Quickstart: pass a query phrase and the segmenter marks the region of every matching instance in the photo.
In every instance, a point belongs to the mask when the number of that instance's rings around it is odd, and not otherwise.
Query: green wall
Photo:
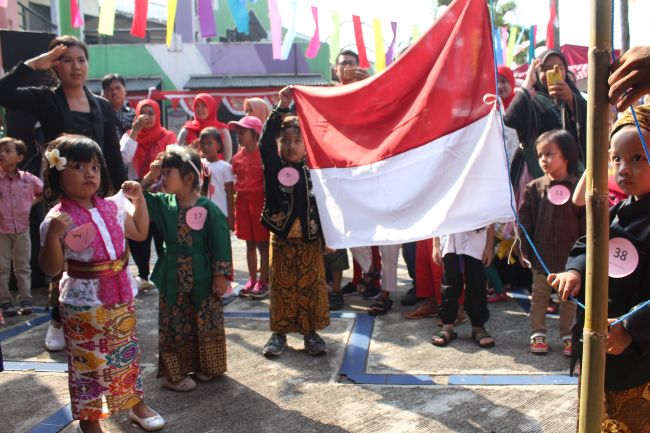
[[[172,82],[148,51],[144,45],[89,45],[89,78],[101,78],[107,73],[119,73],[125,76],[159,76],[163,77],[162,89],[174,89]]]

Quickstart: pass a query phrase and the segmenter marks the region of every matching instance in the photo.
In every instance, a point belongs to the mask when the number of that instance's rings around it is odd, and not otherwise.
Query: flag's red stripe
[[[375,162],[420,146],[461,128],[486,115],[493,108],[483,102],[483,95],[495,92],[492,44],[486,4],[484,0],[456,0],[425,35],[383,73],[365,81],[344,86],[325,88],[296,87],[294,94],[301,122],[311,168],[352,167]]]

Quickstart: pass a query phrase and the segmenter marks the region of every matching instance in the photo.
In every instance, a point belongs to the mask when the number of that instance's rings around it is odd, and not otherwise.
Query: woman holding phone
[[[505,115],[505,124],[517,131],[521,144],[520,149],[515,155],[511,168],[511,177],[517,198],[529,180],[541,177],[543,173],[538,163],[534,145],[535,141],[542,133],[555,129],[566,129],[578,144],[579,166],[583,170],[586,145],[586,102],[573,82],[567,78],[568,65],[563,55],[558,50],[548,50],[532,62],[522,88],[518,90]]]

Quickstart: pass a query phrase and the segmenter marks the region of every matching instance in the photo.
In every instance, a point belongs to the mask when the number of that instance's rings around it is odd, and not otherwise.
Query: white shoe
[[[165,426],[165,422],[163,418],[157,413],[150,417],[142,419],[137,416],[132,409],[129,412],[129,418],[132,422],[137,424],[143,429],[147,431],[156,431],[161,429]]]
[[[148,280],[142,278],[138,276],[137,275],[136,280],[138,290],[142,290],[146,291],[149,290],[154,289],[157,287],[155,285]]]
[[[57,328],[50,323],[46,334],[45,341],[45,346],[48,351],[52,351],[54,352],[63,350],[65,347],[65,340],[62,326]]]

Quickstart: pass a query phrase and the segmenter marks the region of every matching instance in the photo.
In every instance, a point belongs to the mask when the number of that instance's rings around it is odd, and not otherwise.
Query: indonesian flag
[[[484,96],[496,93],[490,24],[485,0],[456,0],[423,36],[383,73],[366,80],[343,86],[325,88],[295,87],[294,94],[322,225],[327,245],[334,248],[396,244],[482,228],[491,223],[512,219],[506,156],[503,144],[500,120],[494,104],[484,103]]]

